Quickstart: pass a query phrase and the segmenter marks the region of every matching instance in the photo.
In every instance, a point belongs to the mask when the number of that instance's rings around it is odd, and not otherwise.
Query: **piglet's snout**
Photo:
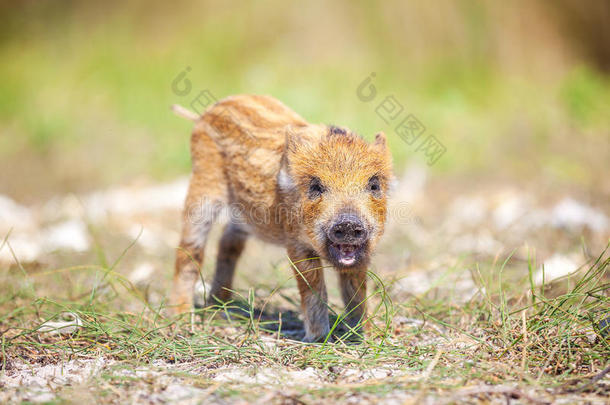
[[[342,214],[337,219],[333,225],[330,228],[328,232],[328,237],[333,243],[340,244],[361,245],[367,240],[368,234],[364,225],[360,219],[356,215],[350,214]]]

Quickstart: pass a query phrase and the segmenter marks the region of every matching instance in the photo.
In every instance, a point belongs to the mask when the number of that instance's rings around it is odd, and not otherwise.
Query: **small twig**
[[[407,325],[413,325],[418,327],[423,330],[425,326],[428,326],[436,331],[440,335],[445,335],[445,331],[438,326],[431,322],[427,322],[426,318],[422,320],[414,318],[401,317],[397,317],[396,320],[400,323]]]
[[[526,310],[525,310],[523,311],[522,312],[522,325],[523,343],[522,358],[521,367],[522,371],[525,371],[526,365],[527,352],[528,344],[528,336],[527,332],[526,315]]]
[[[595,384],[599,381],[604,378],[606,374],[610,373],[610,365],[603,370],[599,373],[595,374],[589,381],[584,384],[579,388],[576,389],[572,392],[581,392]]]
[[[542,368],[541,368],[537,378],[536,380],[538,383],[544,374],[546,369],[549,365],[555,355],[561,348],[564,342],[560,342],[558,346],[554,348],[547,358]]]
[[[528,402],[538,404],[550,404],[550,402],[532,397],[526,394],[522,391],[517,388],[513,387],[503,386],[483,386],[481,387],[476,387],[463,389],[457,392],[459,395],[466,396],[484,394],[503,394],[508,396],[514,398],[522,399]]]
[[[428,366],[424,372],[422,376],[422,381],[427,381],[429,378],[433,370],[436,366],[437,365],[439,360],[443,353],[443,350],[438,350],[435,356]]]
[[[596,375],[591,379],[591,383],[595,383],[603,378],[606,374],[610,373],[610,366],[608,366],[602,371]]]

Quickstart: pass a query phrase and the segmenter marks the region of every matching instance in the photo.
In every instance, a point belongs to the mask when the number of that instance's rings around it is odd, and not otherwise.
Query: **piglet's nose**
[[[342,244],[352,244],[356,245],[361,244],[367,239],[367,233],[363,223],[359,218],[354,215],[341,215],[336,223],[329,229],[328,236],[332,242]]]

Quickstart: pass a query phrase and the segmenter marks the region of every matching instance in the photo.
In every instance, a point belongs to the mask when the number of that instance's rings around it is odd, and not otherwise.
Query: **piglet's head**
[[[340,270],[362,269],[367,266],[372,252],[383,232],[387,214],[387,195],[391,176],[391,156],[383,133],[377,134],[373,142],[369,143],[359,136],[345,129],[323,126],[310,126],[289,131],[287,135],[283,161],[278,180],[279,188],[295,195],[301,239],[315,249],[321,256]]]

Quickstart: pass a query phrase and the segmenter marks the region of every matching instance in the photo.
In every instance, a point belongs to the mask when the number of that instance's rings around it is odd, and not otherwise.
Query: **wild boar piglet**
[[[195,286],[204,256],[204,249],[210,229],[221,209],[227,206],[231,214],[220,241],[215,273],[205,305],[229,300],[236,263],[250,235],[286,247],[298,284],[305,327],[305,341],[312,342],[324,339],[330,331],[322,259],[337,269],[342,296],[348,313],[347,322],[354,327],[366,318],[366,271],[373,251],[384,230],[387,213],[387,195],[391,175],[391,156],[383,133],[377,134],[373,142],[369,143],[347,129],[331,126],[310,124],[279,101],[268,96],[238,95],[221,100],[209,108],[199,117],[193,117],[195,124],[191,139],[192,175],[183,215],[183,231],[176,259],[172,304],[177,312],[191,311]]]

